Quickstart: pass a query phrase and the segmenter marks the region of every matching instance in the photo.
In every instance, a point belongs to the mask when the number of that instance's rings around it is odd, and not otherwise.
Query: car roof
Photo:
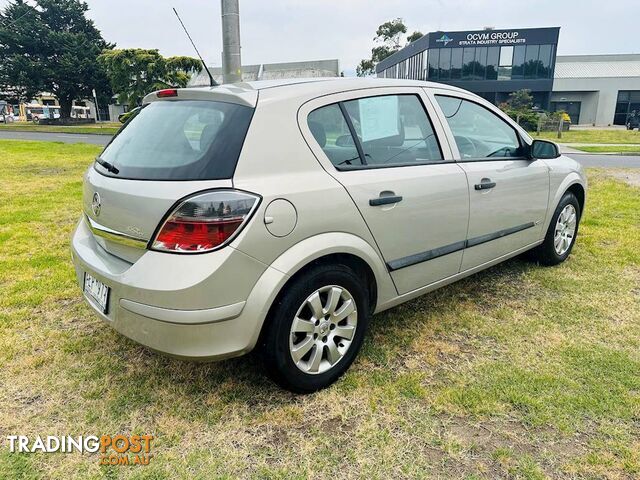
[[[216,99],[251,106],[257,105],[258,96],[281,100],[296,98],[301,101],[312,98],[330,94],[363,89],[389,87],[407,87],[438,88],[462,92],[460,88],[439,83],[415,80],[399,79],[347,77],[318,77],[316,78],[289,78],[244,82],[211,86],[190,87],[178,90],[180,97],[186,99]],[[144,104],[157,100],[156,96],[152,93],[145,97]]]
[[[388,86],[427,87],[427,88],[442,87],[457,90],[462,90],[455,87],[439,83],[416,80],[367,77],[316,77],[312,78],[290,78],[263,80],[244,82],[227,85],[223,85],[216,87],[193,87],[209,89],[232,86],[244,90],[262,90],[278,88],[287,88],[299,90],[304,89],[309,91],[318,90],[325,90],[328,88],[333,88],[337,91]]]

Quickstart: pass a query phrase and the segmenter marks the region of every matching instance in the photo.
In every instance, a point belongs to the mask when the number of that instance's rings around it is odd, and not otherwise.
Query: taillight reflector
[[[152,244],[152,249],[169,252],[198,253],[210,251],[219,248],[229,242],[240,230],[248,220],[258,204],[260,197],[248,193],[232,190],[219,190],[193,196],[185,200],[171,213],[158,232]]]

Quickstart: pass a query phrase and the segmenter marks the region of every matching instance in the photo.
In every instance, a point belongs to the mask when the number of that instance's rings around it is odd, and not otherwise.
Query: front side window
[[[454,136],[458,149],[463,160],[482,160],[488,158],[515,157],[524,156],[516,131],[508,124],[491,111],[473,102],[454,97],[436,95],[436,99],[444,114]]]
[[[388,167],[443,162],[443,157],[432,126],[421,102],[416,95],[387,95],[382,96],[362,98],[320,108],[310,113],[308,119],[308,125],[314,137],[332,163],[339,169]]]

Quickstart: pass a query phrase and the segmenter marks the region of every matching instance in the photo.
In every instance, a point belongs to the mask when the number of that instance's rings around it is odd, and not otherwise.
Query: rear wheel
[[[579,221],[581,216],[580,205],[575,195],[570,192],[566,192],[559,203],[554,213],[543,243],[531,251],[531,256],[543,265],[555,265],[565,261],[570,254],[576,239],[578,231]]]
[[[309,393],[329,386],[345,372],[354,360],[361,346],[368,324],[369,310],[367,290],[354,271],[345,265],[316,266],[296,278],[275,306],[262,345],[262,353],[268,374],[280,385],[297,393]]]

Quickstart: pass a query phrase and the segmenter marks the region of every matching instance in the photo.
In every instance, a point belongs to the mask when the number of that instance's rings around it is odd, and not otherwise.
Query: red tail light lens
[[[171,213],[158,232],[152,244],[152,249],[167,252],[200,253],[210,251],[221,247],[230,242],[248,220],[258,204],[260,197],[248,193],[232,190],[219,190],[193,196],[185,200]]]
[[[158,98],[177,97],[178,93],[177,89],[165,89],[157,92],[156,95]]]

